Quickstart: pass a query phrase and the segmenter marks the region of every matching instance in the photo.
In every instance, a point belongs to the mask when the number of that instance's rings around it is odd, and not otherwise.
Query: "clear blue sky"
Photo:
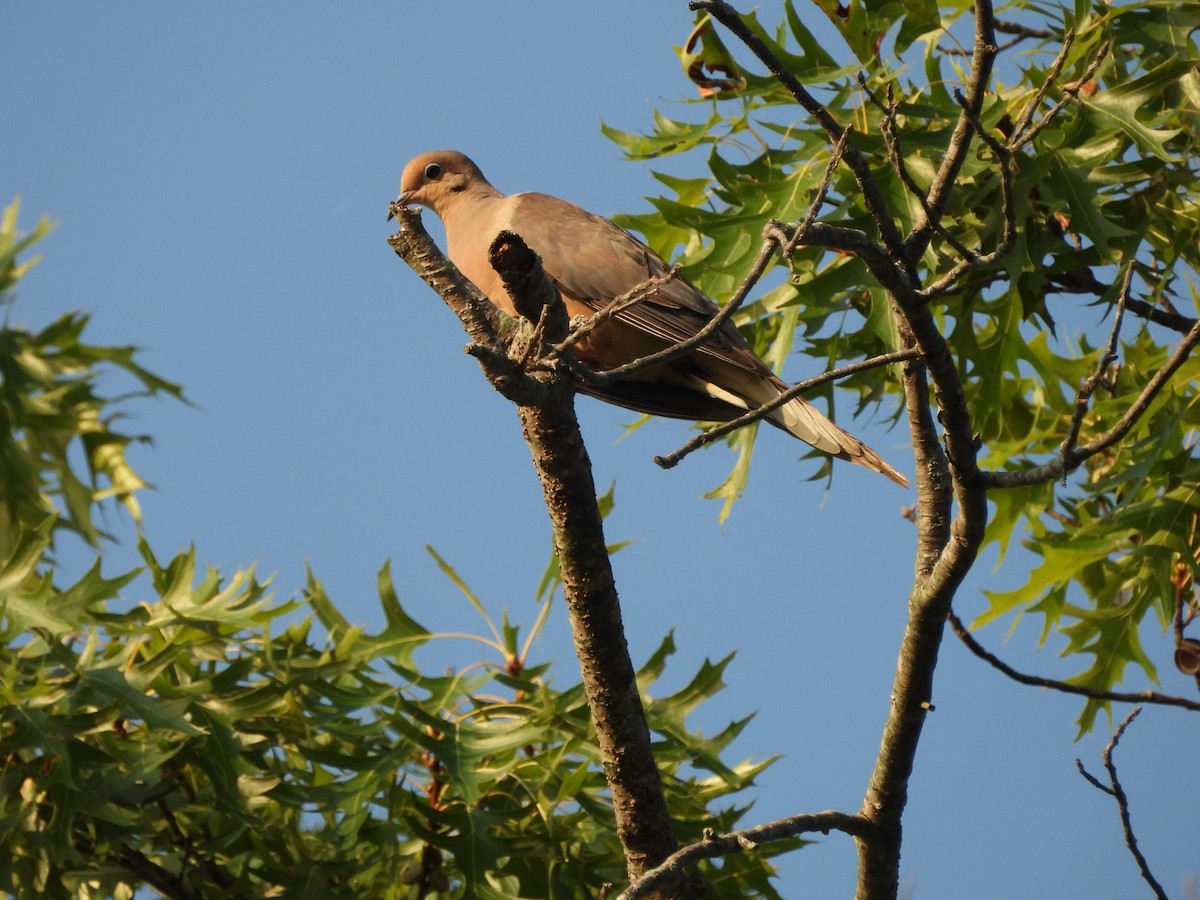
[[[5,4],[0,9],[3,153],[0,202],[20,192],[26,230],[45,212],[61,223],[42,247],[46,259],[23,283],[12,318],[34,327],[71,308],[93,313],[92,341],[139,344],[144,365],[184,385],[196,408],[168,402],[138,402],[132,426],[155,436],[156,446],[135,451],[135,462],[158,489],[143,496],[146,534],[161,558],[194,543],[201,561],[227,572],[255,563],[284,599],[302,586],[307,561],[349,618],[378,627],[374,573],[390,557],[402,599],[428,628],[475,631],[481,624],[422,549],[432,543],[498,614],[532,623],[532,594],[549,552],[549,529],[514,410],[482,380],[457,321],[387,247],[385,215],[405,160],[421,151],[449,146],[469,153],[501,190],[557,193],[602,214],[641,211],[655,186],[645,165],[624,162],[597,125],[644,130],[656,106],[675,116],[691,90],[672,51],[692,27],[685,2],[625,3],[598,4],[254,4],[178,5]],[[617,482],[608,538],[636,542],[614,559],[633,656],[641,662],[673,627],[680,647],[666,685],[682,684],[703,659],[738,651],[726,691],[699,714],[706,731],[756,710],[759,716],[735,747],[738,757],[785,756],[763,776],[747,825],[802,811],[858,809],[878,744],[911,582],[914,532],[899,512],[914,497],[869,471],[840,465],[828,497],[794,442],[777,432],[763,433],[748,493],[723,528],[702,493],[721,481],[732,459],[719,449],[665,473],[650,462],[688,437],[686,424],[657,420],[617,443],[632,414],[582,398],[578,407],[600,487]],[[1075,774],[1077,755],[1096,772],[1107,731],[1073,744],[1077,700],[1016,685],[979,663],[949,636],[911,789],[902,868],[907,894],[924,900],[1142,896],[1147,894],[1122,841],[1114,804]],[[1187,779],[1200,728],[1195,715],[1150,708],[1129,731],[1117,754],[1143,851],[1172,895],[1197,868],[1194,794]],[[788,860],[781,892],[789,898],[850,896],[856,859],[851,840],[833,834]],[[980,635],[1017,666],[1057,677],[1074,672],[1055,657],[1061,642],[1037,652],[1038,621],[1006,633],[1002,624]],[[1010,587],[1024,580],[1017,557],[995,572],[986,560],[966,579],[957,607],[968,620],[982,607],[980,589]],[[555,660],[560,685],[577,679],[561,606],[534,655]],[[853,428],[902,469],[912,472],[904,434],[859,421]],[[133,565],[133,530],[117,515],[110,523],[124,545],[107,551],[107,574]],[[1145,638],[1170,691],[1188,690],[1169,664],[1169,643],[1155,632]],[[767,2],[758,14],[772,24],[781,13]]]

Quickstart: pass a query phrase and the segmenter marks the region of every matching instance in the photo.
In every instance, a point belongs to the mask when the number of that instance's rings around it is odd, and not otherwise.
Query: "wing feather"
[[[651,278],[665,275],[670,269],[666,262],[645,244],[609,220],[593,214],[565,200],[544,194],[526,193],[510,196],[510,225],[540,255],[545,271],[562,293],[597,310]],[[615,318],[672,344],[692,337],[718,312],[718,307],[704,294],[680,276],[662,285],[654,296],[618,314]],[[699,350],[750,372],[765,374],[768,370],[749,349],[748,344],[732,323],[726,322]]]

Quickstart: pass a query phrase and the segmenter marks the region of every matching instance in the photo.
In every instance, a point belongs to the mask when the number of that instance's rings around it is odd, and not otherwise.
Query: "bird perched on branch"
[[[612,222],[562,199],[539,193],[503,194],[489,183],[474,162],[460,152],[444,150],[420,154],[407,164],[401,178],[399,205],[420,204],[434,210],[445,226],[448,256],[466,278],[502,310],[515,317],[514,304],[488,259],[490,244],[502,230],[515,231],[540,256],[544,270],[559,291],[570,316],[590,316],[651,278],[666,276],[671,268],[641,241]],[[579,381],[578,390],[620,406],[655,415],[699,421],[728,421],[777,397],[788,388],[750,348],[733,323],[725,322],[706,342],[682,358],[637,372],[628,378],[601,387]],[[574,345],[577,358],[592,370],[605,371],[654,353],[692,336],[719,311],[709,298],[683,278],[666,279],[648,298],[616,314]],[[805,400],[796,397],[769,415],[769,422],[825,453],[869,468],[906,487],[909,481],[871,449],[838,426]]]

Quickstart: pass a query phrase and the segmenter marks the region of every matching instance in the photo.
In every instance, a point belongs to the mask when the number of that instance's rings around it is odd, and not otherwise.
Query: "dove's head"
[[[438,150],[421,154],[411,160],[405,167],[401,176],[400,193],[395,202],[395,206],[420,205],[428,207],[441,216],[466,194],[481,192],[492,195],[500,194],[487,181],[475,163],[462,153],[450,150]]]

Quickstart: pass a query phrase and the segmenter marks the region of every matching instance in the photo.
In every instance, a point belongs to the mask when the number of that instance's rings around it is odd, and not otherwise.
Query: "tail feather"
[[[889,464],[876,452],[854,436],[839,427],[803,398],[796,397],[769,415],[768,420],[813,447],[832,456],[860,465],[884,475],[902,487],[909,487],[909,479]],[[717,385],[708,380],[704,387],[709,394],[737,406],[748,409],[767,403],[781,394],[785,386],[747,372],[735,387]]]
[[[771,418],[791,434],[822,451],[838,458],[852,462],[882,474],[903,487],[909,487],[909,480],[864,443],[835,424],[809,403],[801,398],[795,398],[776,411]]]

